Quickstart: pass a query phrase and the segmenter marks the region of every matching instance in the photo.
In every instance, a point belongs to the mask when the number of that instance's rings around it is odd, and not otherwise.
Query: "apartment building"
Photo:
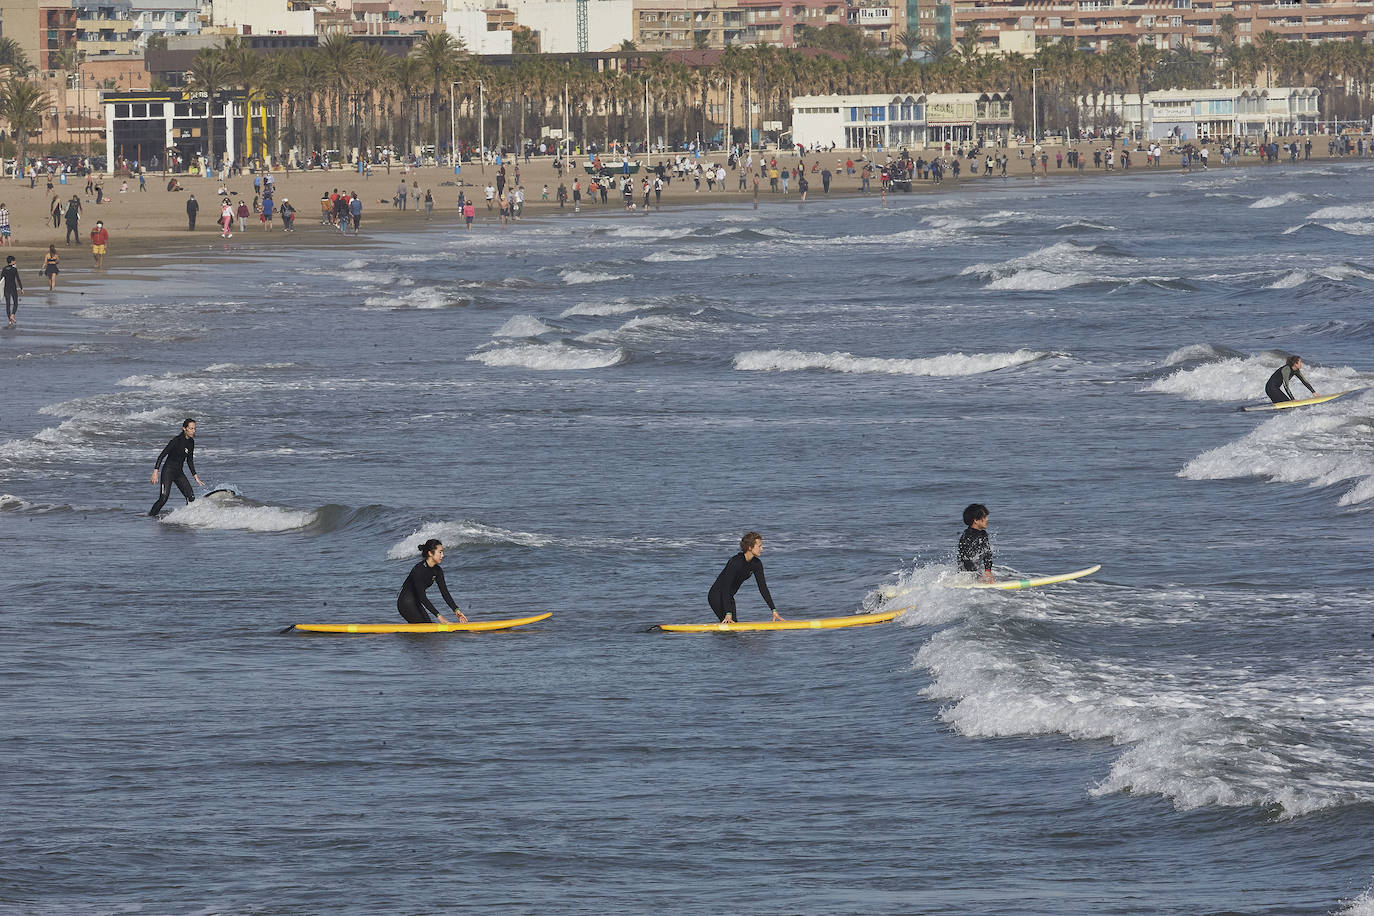
[[[662,51],[701,48],[718,49],[744,42],[748,29],[748,14],[736,0],[634,0],[635,45],[640,50]]]
[[[852,149],[912,149],[980,141],[991,142],[1008,138],[1013,134],[1012,108],[1013,96],[1008,92],[989,93],[930,93],[799,96],[792,98],[792,125],[795,142],[809,146],[816,144]]]
[[[75,12],[76,48],[87,57],[133,55],[142,53],[150,36],[157,35],[170,37],[199,34],[200,26],[200,0],[76,0],[72,5]]]
[[[878,47],[885,50],[899,44],[897,37],[908,28],[908,12],[905,0],[855,0],[848,8],[848,23],[859,30],[865,37],[873,40]]]
[[[1148,40],[1161,49],[1189,47],[1204,51],[1211,50],[1227,36],[1221,35],[1222,17],[1230,15],[1236,22],[1234,41],[1244,45],[1266,30],[1273,31],[1290,41],[1352,40],[1374,30],[1374,8],[1368,0],[1275,0],[1260,3],[1253,0],[957,0],[953,3],[954,41],[964,38],[970,25],[979,25],[981,43],[990,51],[1009,44],[998,36],[1004,32],[1021,32],[1033,35],[1033,46],[1069,37],[1078,47],[1105,50],[1113,38],[1122,37],[1134,44]]]
[[[1319,118],[1320,89],[1311,87],[1242,87],[1192,90],[1175,89],[1147,92],[1143,99],[1133,94],[1096,100],[1097,105],[1118,118],[1132,136],[1179,142],[1202,140],[1215,141],[1238,137],[1290,136],[1315,131]]]

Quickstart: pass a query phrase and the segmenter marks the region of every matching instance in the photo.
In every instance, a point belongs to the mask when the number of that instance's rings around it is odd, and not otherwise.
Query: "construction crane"
[[[588,0],[576,0],[576,22],[577,48],[579,53],[587,53],[589,49],[588,30]]]

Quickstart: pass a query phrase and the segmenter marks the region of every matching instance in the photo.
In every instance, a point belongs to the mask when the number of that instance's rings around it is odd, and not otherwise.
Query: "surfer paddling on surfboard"
[[[738,623],[734,597],[741,586],[751,575],[755,578],[760,594],[772,612],[772,620],[783,621],[775,606],[767,587],[762,563],[759,558],[762,548],[762,535],[754,531],[749,531],[740,540],[740,551],[729,560],[708,591],[708,604],[722,623]]]
[[[1274,372],[1269,378],[1265,388],[1265,393],[1273,403],[1297,400],[1293,395],[1290,386],[1292,378],[1296,377],[1305,385],[1314,397],[1318,394],[1302,373],[1302,360],[1300,356],[1292,355],[1287,358],[1285,365]]]
[[[988,508],[982,504],[970,504],[963,512],[963,521],[967,527],[959,539],[956,554],[957,562],[960,569],[968,572],[981,573],[981,582],[993,582],[993,554],[988,534],[986,530],[989,516]]]
[[[467,623],[467,617],[460,611],[456,602],[449,593],[440,564],[444,556],[444,547],[438,539],[430,539],[417,547],[423,559],[413,567],[404,583],[397,600],[397,610],[408,623],[423,624],[431,623],[428,614],[433,614],[440,623],[449,623],[427,597],[426,593],[431,584],[437,583],[441,596],[456,615],[459,623]]]

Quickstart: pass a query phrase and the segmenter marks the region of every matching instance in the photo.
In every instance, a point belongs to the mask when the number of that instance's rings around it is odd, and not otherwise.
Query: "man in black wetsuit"
[[[730,559],[716,579],[708,593],[708,604],[722,623],[738,623],[734,597],[740,587],[750,576],[754,577],[760,593],[772,612],[772,620],[782,621],[766,585],[763,568],[759,555],[762,549],[762,535],[750,530],[740,540],[740,551]]]
[[[16,325],[19,298],[23,290],[22,280],[18,269],[15,265],[16,258],[8,255],[5,267],[0,272],[0,277],[3,281],[3,294],[5,302],[8,324],[11,328]]]
[[[188,467],[195,481],[204,486],[194,467],[194,438],[196,431],[196,422],[189,417],[182,423],[182,432],[171,439],[158,456],[151,478],[152,484],[158,484],[161,476],[159,497],[148,513],[155,518],[168,500],[173,484],[179,489],[188,504],[194,501],[195,495],[185,475],[183,464]]]
[[[428,598],[426,593],[429,585],[437,583],[442,597],[456,615],[459,622],[467,622],[467,617],[460,611],[456,602],[447,590],[445,578],[440,564],[444,556],[443,544],[435,538],[417,546],[423,559],[414,566],[405,581],[397,599],[397,611],[408,623],[419,624],[430,623],[428,614],[432,614],[442,623],[449,623]]]
[[[1292,378],[1296,377],[1305,385],[1314,397],[1317,393],[1302,373],[1302,358],[1295,355],[1287,358],[1285,365],[1274,372],[1270,377],[1266,385],[1265,393],[1273,403],[1296,400],[1290,388]]]
[[[958,565],[961,570],[980,574],[983,582],[993,582],[993,555],[988,534],[986,530],[989,516],[988,508],[981,504],[970,504],[963,512],[963,521],[967,527],[959,539],[956,555]]]

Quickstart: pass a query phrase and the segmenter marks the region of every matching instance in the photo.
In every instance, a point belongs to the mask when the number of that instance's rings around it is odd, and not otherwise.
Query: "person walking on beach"
[[[363,207],[361,200],[355,190],[348,204],[348,211],[352,226],[353,235],[357,236],[361,220]]]
[[[186,210],[188,221],[188,231],[194,231],[197,216],[199,209],[199,205],[193,193],[188,198],[186,204]]]
[[[431,190],[426,189],[424,198],[425,218],[427,221],[431,220],[434,207],[434,201]]]
[[[410,571],[397,598],[397,612],[410,624],[427,624],[431,622],[428,615],[433,614],[440,623],[449,623],[427,597],[427,590],[432,584],[437,584],[441,595],[460,622],[468,622],[466,617],[448,591],[443,571],[440,565],[444,557],[443,543],[436,539],[431,539],[417,546],[422,558]]]
[[[12,245],[12,231],[10,221],[10,213],[5,203],[0,202],[0,246]]]
[[[980,573],[983,582],[993,582],[993,555],[988,534],[986,530],[989,516],[988,508],[981,504],[971,504],[964,509],[962,517],[966,528],[959,540],[956,551],[957,564],[962,571]]]
[[[17,325],[17,315],[19,300],[23,290],[23,285],[16,263],[16,257],[10,254],[7,258],[5,267],[0,272],[0,280],[3,280],[3,295],[5,302],[6,315],[9,328]]]
[[[282,204],[280,211],[284,232],[294,232],[294,220],[296,216],[296,210],[290,203],[288,198],[284,198]]]
[[[103,221],[98,220],[90,235],[95,269],[103,268],[103,258],[106,253],[109,236],[108,230],[104,228]]]
[[[221,238],[232,238],[233,210],[229,200],[226,197],[222,202],[222,207],[219,219],[219,223],[221,227]]]
[[[759,557],[762,549],[762,535],[755,531],[749,531],[740,540],[740,551],[729,560],[708,591],[708,604],[722,623],[738,623],[735,601],[735,595],[744,582],[753,577],[761,595],[772,612],[772,620],[783,621],[776,608],[765,581],[763,566]]]
[[[82,213],[82,204],[77,196],[73,195],[67,204],[65,212],[66,237],[65,244],[69,247],[74,239],[79,242],[79,220]]]
[[[190,470],[193,479],[200,485],[205,486],[194,468],[194,439],[196,432],[196,422],[192,417],[183,421],[181,433],[171,439],[157,457],[151,477],[151,483],[161,486],[159,496],[149,512],[149,516],[156,517],[168,500],[173,484],[177,487],[189,506],[195,499],[195,494],[185,475],[183,464]]]
[[[53,195],[50,205],[50,213],[54,229],[58,228],[61,224],[62,214],[62,204],[60,199],[57,195]]]
[[[246,232],[246,220],[250,214],[249,206],[246,200],[240,200],[236,213],[238,220],[239,228],[241,233]]]
[[[54,245],[50,244],[48,253],[45,259],[43,270],[44,275],[48,278],[50,292],[55,290],[55,283],[57,275],[60,271],[59,266],[59,259]]]

